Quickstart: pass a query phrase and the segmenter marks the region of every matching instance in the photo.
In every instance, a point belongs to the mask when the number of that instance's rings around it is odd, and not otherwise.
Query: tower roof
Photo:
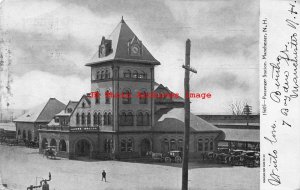
[[[102,41],[111,41],[111,49],[109,53],[105,56],[99,56],[99,50],[97,51],[89,63],[86,64],[86,66],[90,66],[101,63],[111,61],[120,61],[133,62],[149,64],[154,65],[158,65],[161,63],[160,62],[156,60],[133,32],[125,22],[122,16],[122,20],[108,37],[107,39],[103,38],[102,37]],[[130,50],[130,44],[135,43],[135,42],[140,44],[141,52],[142,53],[138,56],[131,55],[129,52]]]

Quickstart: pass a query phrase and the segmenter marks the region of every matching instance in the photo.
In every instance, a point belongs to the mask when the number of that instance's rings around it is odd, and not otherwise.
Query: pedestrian
[[[102,175],[102,182],[104,178],[106,183],[106,174],[105,170],[103,170]]]

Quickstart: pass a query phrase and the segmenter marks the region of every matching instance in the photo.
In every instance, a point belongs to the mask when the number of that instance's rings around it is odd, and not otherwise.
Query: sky
[[[162,64],[155,69],[155,81],[182,95],[184,90],[184,71],[181,66],[185,63],[185,41],[189,38],[191,42],[191,66],[198,70],[198,74],[191,74],[191,92],[212,94],[211,99],[192,99],[191,110],[197,114],[231,114],[230,104],[237,101],[246,102],[253,107],[253,113],[258,113],[259,105],[259,51],[258,47],[259,29],[259,0],[192,0],[188,1],[178,0],[61,0],[2,0],[1,7],[1,30],[12,53],[12,64],[10,70],[12,77],[11,89],[12,93],[10,107],[17,109],[28,109],[46,101],[52,96],[65,103],[71,100],[79,100],[82,95],[90,91],[90,67],[83,66],[91,60],[101,41],[102,36],[108,36],[118,24],[123,16],[125,21],[152,54]]]

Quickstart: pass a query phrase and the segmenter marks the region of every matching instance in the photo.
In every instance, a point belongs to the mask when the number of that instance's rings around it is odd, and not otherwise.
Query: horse
[[[50,157],[52,159],[56,159],[56,156],[57,152],[51,148],[46,149],[44,150],[44,154],[48,159]]]
[[[146,156],[150,156],[154,161],[160,161],[160,162],[164,160],[163,155],[163,153],[155,153],[151,151],[148,151],[146,154]]]

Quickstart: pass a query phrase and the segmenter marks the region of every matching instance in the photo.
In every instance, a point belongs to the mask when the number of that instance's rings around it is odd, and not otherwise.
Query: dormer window
[[[55,117],[55,123],[59,123],[59,118],[57,117]]]
[[[69,113],[71,113],[73,111],[72,108],[68,108],[67,111]]]
[[[104,57],[108,55],[112,52],[112,46],[111,48],[112,41],[110,40],[105,39],[105,37],[102,37],[101,44],[99,46],[99,51],[98,49],[99,53],[98,51],[99,58]]]

